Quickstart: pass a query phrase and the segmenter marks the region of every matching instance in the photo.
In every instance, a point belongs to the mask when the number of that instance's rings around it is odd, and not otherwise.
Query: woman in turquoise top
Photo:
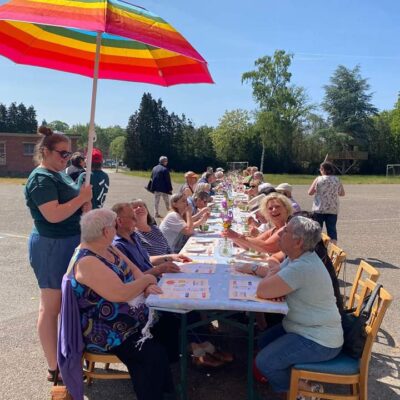
[[[81,316],[81,327],[86,348],[91,351],[114,353],[128,368],[138,400],[162,400],[167,393],[173,394],[173,383],[166,350],[157,339],[149,337],[141,343],[142,331],[148,320],[148,309],[145,303],[145,295],[162,293],[154,276],[150,274],[144,274],[117,249],[111,245],[116,233],[116,215],[113,211],[105,209],[96,209],[85,214],[81,220],[81,231],[82,241],[76,255],[72,273],[71,285],[78,300],[78,305]]]
[[[29,253],[30,263],[35,273],[40,289],[40,303],[37,327],[39,336],[48,365],[49,371],[48,379],[53,381],[57,363],[56,357],[57,339],[57,324],[61,301],[61,281],[74,250],[80,240],[80,233],[79,220],[83,209],[89,209],[92,192],[90,185],[79,190],[71,178],[64,173],[67,162],[71,155],[70,148],[70,142],[67,136],[59,133],[53,133],[49,128],[41,127],[38,132],[44,136],[36,146],[34,158],[38,165],[29,176],[25,189],[26,203],[30,210],[34,223],[34,227],[29,239]]]

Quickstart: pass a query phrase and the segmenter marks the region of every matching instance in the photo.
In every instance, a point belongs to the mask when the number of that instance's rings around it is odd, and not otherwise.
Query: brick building
[[[35,134],[9,133],[4,133],[0,132],[0,176],[28,176],[34,167],[33,160],[34,148],[40,137]],[[80,136],[68,136],[71,140],[71,151],[77,151],[78,146],[77,142]]]

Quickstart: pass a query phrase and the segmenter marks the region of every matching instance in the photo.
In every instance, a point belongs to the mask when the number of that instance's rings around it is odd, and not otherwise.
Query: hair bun
[[[39,133],[45,136],[50,136],[54,133],[53,132],[49,127],[45,126],[40,126],[38,129],[38,133]]]

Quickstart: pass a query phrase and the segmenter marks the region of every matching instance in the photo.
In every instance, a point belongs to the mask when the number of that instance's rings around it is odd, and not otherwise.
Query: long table
[[[214,230],[209,233],[195,233],[180,252],[205,263],[215,262],[215,273],[197,274],[180,273],[176,274],[164,274],[160,282],[161,287],[168,282],[183,278],[194,279],[208,279],[209,297],[202,299],[180,298],[181,299],[165,298],[158,295],[150,295],[146,302],[148,306],[159,310],[177,313],[181,319],[181,351],[180,368],[181,376],[180,399],[185,400],[187,396],[187,331],[213,320],[218,320],[234,325],[247,332],[248,340],[247,385],[247,398],[253,400],[255,395],[252,368],[254,348],[254,324],[256,312],[282,313],[286,314],[288,310],[286,302],[236,300],[229,298],[229,281],[234,280],[251,282],[256,286],[261,279],[252,275],[238,275],[232,271],[232,264],[235,260],[235,256],[225,257],[220,254],[218,250],[223,240],[218,232]],[[210,317],[203,321],[188,326],[186,315],[191,310],[207,310]],[[194,246],[201,246],[196,242],[199,238],[209,238],[214,240],[213,251],[193,252]],[[248,312],[248,321],[247,326],[228,318],[239,310]],[[208,251],[212,245],[208,244]],[[207,247],[207,242],[202,244]],[[244,262],[243,259],[237,262]]]

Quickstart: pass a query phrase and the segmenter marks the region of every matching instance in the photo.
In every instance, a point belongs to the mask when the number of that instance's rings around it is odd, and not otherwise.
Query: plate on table
[[[202,231],[199,229],[195,231],[202,234],[216,233],[215,232],[215,230],[211,230],[209,229],[206,231]]]
[[[195,238],[195,242],[197,243],[206,244],[213,243],[214,241],[214,239],[212,238],[202,238],[198,237],[200,238]]]
[[[204,252],[206,251],[206,247],[202,246],[190,246],[184,249],[186,252],[190,252],[197,253]]]
[[[263,260],[269,255],[265,254],[256,252],[246,251],[244,252],[239,254],[239,256],[243,256],[244,257],[256,260]]]

